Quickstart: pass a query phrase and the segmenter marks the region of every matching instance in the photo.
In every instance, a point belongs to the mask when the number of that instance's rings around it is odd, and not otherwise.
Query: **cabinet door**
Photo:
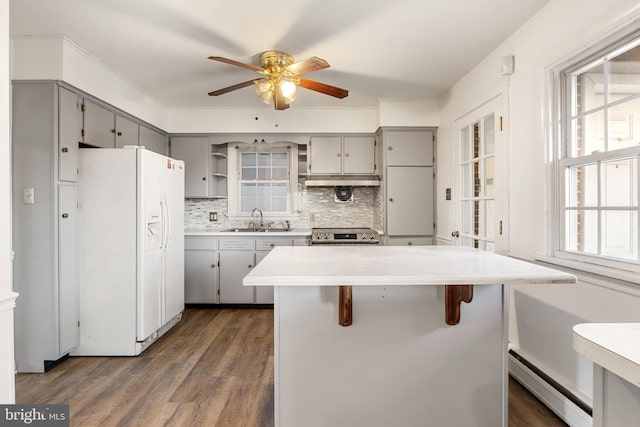
[[[139,145],[143,146],[149,150],[163,155],[167,155],[167,139],[166,135],[141,125],[139,130],[140,138]]]
[[[117,115],[115,117],[115,124],[116,134],[115,147],[119,148],[130,145],[136,146],[139,145],[139,126],[136,122],[131,121],[124,117]]]
[[[375,174],[375,141],[373,136],[345,136],[343,147],[343,172],[346,174]]]
[[[170,157],[185,161],[185,198],[196,197],[207,197],[207,182],[208,171],[207,167],[208,153],[207,149],[208,145],[206,137],[171,137],[171,144]]]
[[[387,234],[393,236],[403,236],[433,235],[433,167],[388,167],[386,183],[387,187]]]
[[[59,166],[58,173],[59,180],[64,181],[76,182],[78,173],[78,152],[79,142],[82,141],[81,131],[82,127],[82,117],[80,109],[80,100],[78,95],[64,88],[59,87],[58,110],[59,114],[58,157]]]
[[[218,254],[214,251],[187,250],[185,253],[185,303],[218,303]]]
[[[86,99],[84,101],[84,143],[95,147],[104,148],[115,148],[115,113]]]
[[[326,136],[324,137],[312,137],[309,146],[309,170],[311,174],[341,174],[342,170],[342,137],[338,136]]]
[[[385,133],[384,135],[387,166],[433,166],[433,131],[409,131],[393,130]]]
[[[255,290],[256,304],[274,304],[274,299],[273,286],[256,286]],[[271,251],[256,251],[256,266],[267,254]]]
[[[79,276],[78,247],[79,243],[78,234],[78,210],[77,205],[78,197],[76,184],[60,184],[58,188],[58,234],[59,238],[58,247],[58,305],[59,327],[59,354],[63,355],[79,344]]]
[[[250,272],[254,265],[254,255],[253,251],[219,251],[220,262],[219,281],[220,289],[220,303],[254,303],[254,287],[244,287],[242,283],[243,278]]]

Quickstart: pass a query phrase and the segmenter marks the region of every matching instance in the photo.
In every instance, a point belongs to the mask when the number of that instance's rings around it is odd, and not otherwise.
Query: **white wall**
[[[640,16],[638,0],[553,0],[461,80],[442,98],[438,150],[438,213],[437,218],[439,241],[446,241],[453,226],[453,204],[444,201],[444,189],[453,186],[453,161],[454,121],[501,91],[507,95],[508,110],[505,115],[506,135],[509,156],[507,189],[510,202],[508,210],[509,225],[508,246],[512,254],[528,258],[546,255],[549,244],[546,240],[549,214],[547,203],[547,127],[546,123],[547,81],[549,69],[564,59],[574,56],[621,26]],[[581,321],[640,321],[640,299],[637,292],[628,293],[625,287],[615,290],[599,284],[587,284],[582,281],[576,287],[541,286],[532,291],[516,290],[512,301],[511,340],[527,357],[536,362],[552,377],[577,394],[591,398],[591,367],[577,356],[571,346],[571,326]],[[515,73],[508,78],[500,75],[500,59],[508,55],[515,55]]]
[[[10,50],[9,27],[9,0],[0,0],[0,350],[0,403],[14,403],[15,399],[14,372],[13,319],[13,310],[15,295],[12,291],[11,278],[12,265],[11,260],[11,177],[10,132]]]

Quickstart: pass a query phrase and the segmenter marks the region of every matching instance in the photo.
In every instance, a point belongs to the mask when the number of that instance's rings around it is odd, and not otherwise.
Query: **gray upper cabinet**
[[[386,132],[384,136],[387,166],[433,166],[433,152],[434,132],[431,130],[394,130]]]
[[[375,140],[373,136],[367,135],[350,135],[346,136],[312,136],[308,147],[309,157],[309,174],[316,175],[338,175],[361,174],[368,175],[376,173]]]
[[[167,136],[164,134],[156,131],[152,129],[141,125],[139,131],[139,145],[143,146],[149,150],[163,155],[167,155]]]
[[[58,102],[59,119],[58,161],[59,165],[58,172],[58,180],[63,181],[76,182],[78,175],[78,150],[79,142],[82,141],[82,123],[81,100],[77,94],[61,87],[60,86]]]
[[[84,99],[84,138],[83,142],[94,147],[105,148],[115,148],[115,113],[87,99]]]
[[[136,123],[120,115],[115,114],[115,147],[120,148],[133,145],[134,146],[139,145],[139,125]]]
[[[207,163],[208,157],[208,137],[171,137],[171,149],[170,156],[175,159],[182,160],[185,162],[185,198],[203,198],[208,196],[208,167]]]
[[[120,148],[129,145],[138,145],[139,141],[139,126],[136,122],[125,117],[88,99],[84,98],[84,137],[83,141],[85,144],[100,148]]]

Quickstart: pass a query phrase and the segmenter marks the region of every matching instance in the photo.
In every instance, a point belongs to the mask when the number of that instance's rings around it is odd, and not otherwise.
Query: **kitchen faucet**
[[[260,229],[261,231],[264,227],[263,216],[262,210],[258,208],[257,207],[252,210],[251,214],[252,218],[254,214],[257,210],[258,211],[260,215],[260,219],[259,224],[256,224],[255,230]]]

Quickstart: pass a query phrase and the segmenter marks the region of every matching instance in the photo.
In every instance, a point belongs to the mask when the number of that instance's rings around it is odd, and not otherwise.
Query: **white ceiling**
[[[376,106],[378,99],[421,99],[438,97],[542,7],[548,0],[279,0],[272,2],[249,0],[10,0],[10,31],[12,36],[65,36],[168,107],[256,107],[262,105],[250,87],[216,97],[208,97],[207,92],[261,76],[246,69],[208,60],[207,56],[222,56],[259,66],[258,58],[263,51],[275,49],[285,51],[299,60],[312,56],[324,58],[331,64],[331,68],[307,74],[307,78],[348,89],[350,96],[342,100],[302,89],[292,107]]]

